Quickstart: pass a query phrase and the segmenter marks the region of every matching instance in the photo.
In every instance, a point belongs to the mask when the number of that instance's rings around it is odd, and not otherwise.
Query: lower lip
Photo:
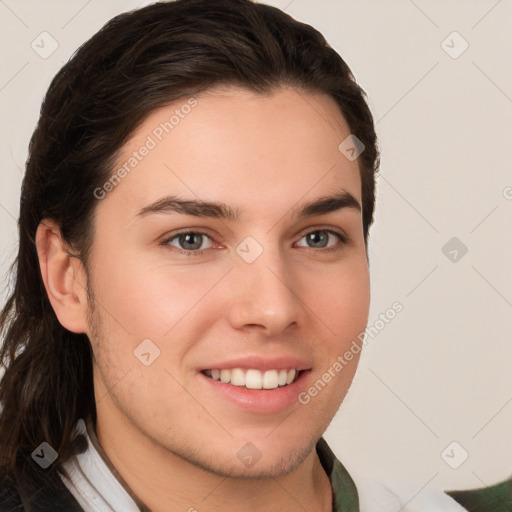
[[[199,371],[199,376],[216,394],[234,404],[239,408],[247,411],[259,413],[273,413],[281,411],[288,408],[298,401],[298,395],[305,389],[307,375],[311,370],[304,370],[294,382],[288,385],[269,390],[255,390],[249,389],[244,386],[237,386],[210,378]]]

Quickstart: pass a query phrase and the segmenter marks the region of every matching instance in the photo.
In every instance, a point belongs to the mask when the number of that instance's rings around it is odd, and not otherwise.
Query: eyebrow
[[[183,199],[176,196],[166,196],[143,208],[137,213],[137,217],[145,217],[152,214],[173,214],[171,213],[183,214],[200,217],[220,219],[234,221],[239,221],[243,215],[243,211],[238,208],[233,208],[226,204],[221,202],[210,202],[201,200]],[[361,205],[353,195],[346,191],[342,191],[341,193],[330,196],[322,197],[294,208],[292,211],[298,219],[302,219],[317,215],[322,215],[338,211],[346,208],[350,208],[361,211]]]

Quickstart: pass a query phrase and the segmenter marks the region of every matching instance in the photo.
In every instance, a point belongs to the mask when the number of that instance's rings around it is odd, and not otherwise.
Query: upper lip
[[[311,368],[311,365],[306,360],[291,356],[268,357],[258,356],[248,356],[220,362],[209,363],[210,365],[200,369],[202,370],[213,369],[231,369],[235,368],[256,369],[263,371],[275,369],[288,369],[307,370]]]

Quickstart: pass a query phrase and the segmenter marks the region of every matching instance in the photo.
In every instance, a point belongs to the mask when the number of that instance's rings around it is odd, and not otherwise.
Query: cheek
[[[329,268],[320,269],[313,274],[308,274],[303,285],[305,290],[303,295],[307,298],[306,302],[312,309],[323,323],[328,327],[328,331],[336,341],[337,345],[343,345],[355,338],[365,329],[368,317],[370,298],[370,285],[368,268],[365,261],[347,265],[334,265]]]
[[[220,280],[227,269],[223,265],[201,266],[184,265],[180,266],[141,260],[131,260],[126,258],[114,264],[106,263],[98,268],[97,277],[104,276],[97,281],[98,298],[103,301],[102,306],[115,319],[119,329],[123,328],[135,337],[140,339],[165,336],[176,325],[203,302],[214,285]]]
[[[311,385],[301,397],[307,401],[311,411],[322,411],[330,420],[341,404],[353,380],[362,350],[360,336],[365,330],[368,318],[370,299],[370,285],[368,268],[365,260],[358,263],[336,266],[306,277],[302,284],[307,303],[314,312],[316,327],[325,333],[315,351],[318,363],[316,373]]]

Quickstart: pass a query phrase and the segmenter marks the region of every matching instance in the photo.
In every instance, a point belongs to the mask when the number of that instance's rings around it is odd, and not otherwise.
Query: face
[[[117,178],[97,192],[94,237],[89,265],[90,284],[94,299],[90,305],[89,332],[94,354],[94,377],[99,427],[109,421],[132,430],[154,447],[223,476],[279,476],[292,471],[308,455],[338,409],[352,381],[358,356],[353,343],[366,326],[369,304],[369,281],[361,213],[361,184],[358,163],[345,158],[337,147],[351,133],[333,98],[284,87],[266,96],[234,88],[212,90],[153,112],[136,131],[118,159]],[[342,356],[353,347],[350,362]]]

